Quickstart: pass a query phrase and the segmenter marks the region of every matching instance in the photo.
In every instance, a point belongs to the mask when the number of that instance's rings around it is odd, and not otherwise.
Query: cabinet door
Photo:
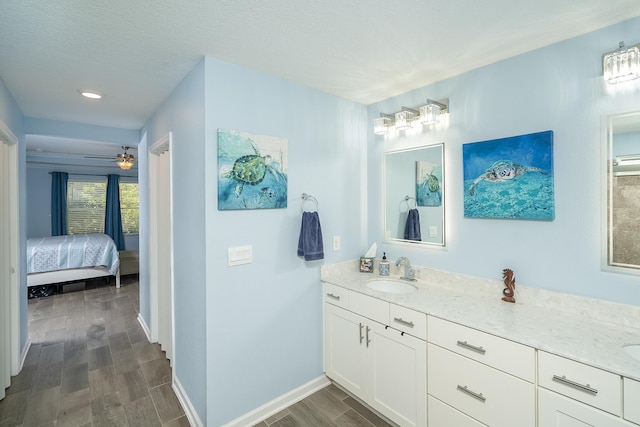
[[[365,326],[361,317],[353,313],[329,304],[324,304],[325,314],[324,347],[324,363],[327,376],[334,380],[357,396],[363,396],[364,378],[364,369],[362,361],[362,350],[364,342]]]
[[[630,426],[630,424],[623,421],[619,418],[611,415],[592,407],[588,406],[545,389],[538,388],[538,425],[545,427],[619,427]]]
[[[365,361],[371,382],[370,393],[370,405],[396,423],[403,426],[426,426],[426,365],[426,342],[392,328],[372,322],[366,326],[371,328],[368,332],[369,343],[367,348]]]

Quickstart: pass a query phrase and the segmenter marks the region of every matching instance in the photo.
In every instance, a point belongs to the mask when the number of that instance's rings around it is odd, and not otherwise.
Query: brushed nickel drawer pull
[[[486,397],[484,397],[482,393],[477,393],[470,390],[468,388],[465,384],[465,386],[457,385],[457,389],[479,400],[484,403],[486,401]]]
[[[552,380],[556,381],[575,388],[582,391],[595,395],[598,393],[598,389],[593,388],[588,384],[584,385],[568,379],[564,376],[553,375]]]
[[[394,321],[404,326],[406,326],[412,328],[414,327],[414,323],[411,321],[406,321],[401,318],[394,317]]]
[[[461,341],[457,340],[457,345],[470,350],[477,352],[481,354],[485,354],[486,350],[481,346],[475,346],[471,344],[468,344],[467,341]]]
[[[340,296],[337,296],[331,293],[327,293],[326,295],[331,298],[339,301],[340,300]]]
[[[371,341],[369,338],[369,331],[371,330],[367,325],[366,330],[366,347],[368,348]]]
[[[361,323],[359,323],[359,342],[361,345],[364,338],[362,332],[364,325]]]

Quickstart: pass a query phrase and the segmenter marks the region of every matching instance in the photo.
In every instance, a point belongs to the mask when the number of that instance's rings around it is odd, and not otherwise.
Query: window
[[[69,180],[67,188],[67,210],[68,234],[104,233],[104,227],[106,203],[106,178],[91,181]],[[135,234],[139,232],[138,200],[138,184],[133,182],[120,182],[119,186],[122,221],[124,234]]]

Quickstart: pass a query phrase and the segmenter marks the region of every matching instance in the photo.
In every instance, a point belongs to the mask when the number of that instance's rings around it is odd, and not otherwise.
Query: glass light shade
[[[396,129],[401,130],[410,128],[412,122],[415,118],[415,114],[411,111],[404,110],[399,112],[395,113],[395,125]]]
[[[388,133],[389,132],[389,128],[391,125],[391,120],[389,117],[383,116],[378,118],[374,119],[374,133],[379,135],[383,135]]]
[[[620,49],[603,55],[603,62],[604,78],[608,83],[613,84],[635,79],[640,77],[640,51],[637,46],[625,47],[622,45]]]
[[[440,111],[440,107],[436,104],[428,104],[420,107],[420,122],[424,125],[430,125],[435,124],[439,122]]]
[[[131,169],[133,166],[134,162],[127,159],[123,159],[117,162],[118,165],[121,169],[126,171]]]

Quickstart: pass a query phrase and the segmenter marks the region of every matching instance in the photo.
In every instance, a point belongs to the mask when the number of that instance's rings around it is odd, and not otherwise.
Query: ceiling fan
[[[128,146],[121,146],[124,151],[123,153],[118,153],[115,159],[110,156],[85,156],[85,158],[96,159],[107,159],[115,162],[121,169],[126,171],[131,169],[134,165],[137,160],[133,154],[129,154],[127,151],[131,149],[135,150],[135,148]]]

